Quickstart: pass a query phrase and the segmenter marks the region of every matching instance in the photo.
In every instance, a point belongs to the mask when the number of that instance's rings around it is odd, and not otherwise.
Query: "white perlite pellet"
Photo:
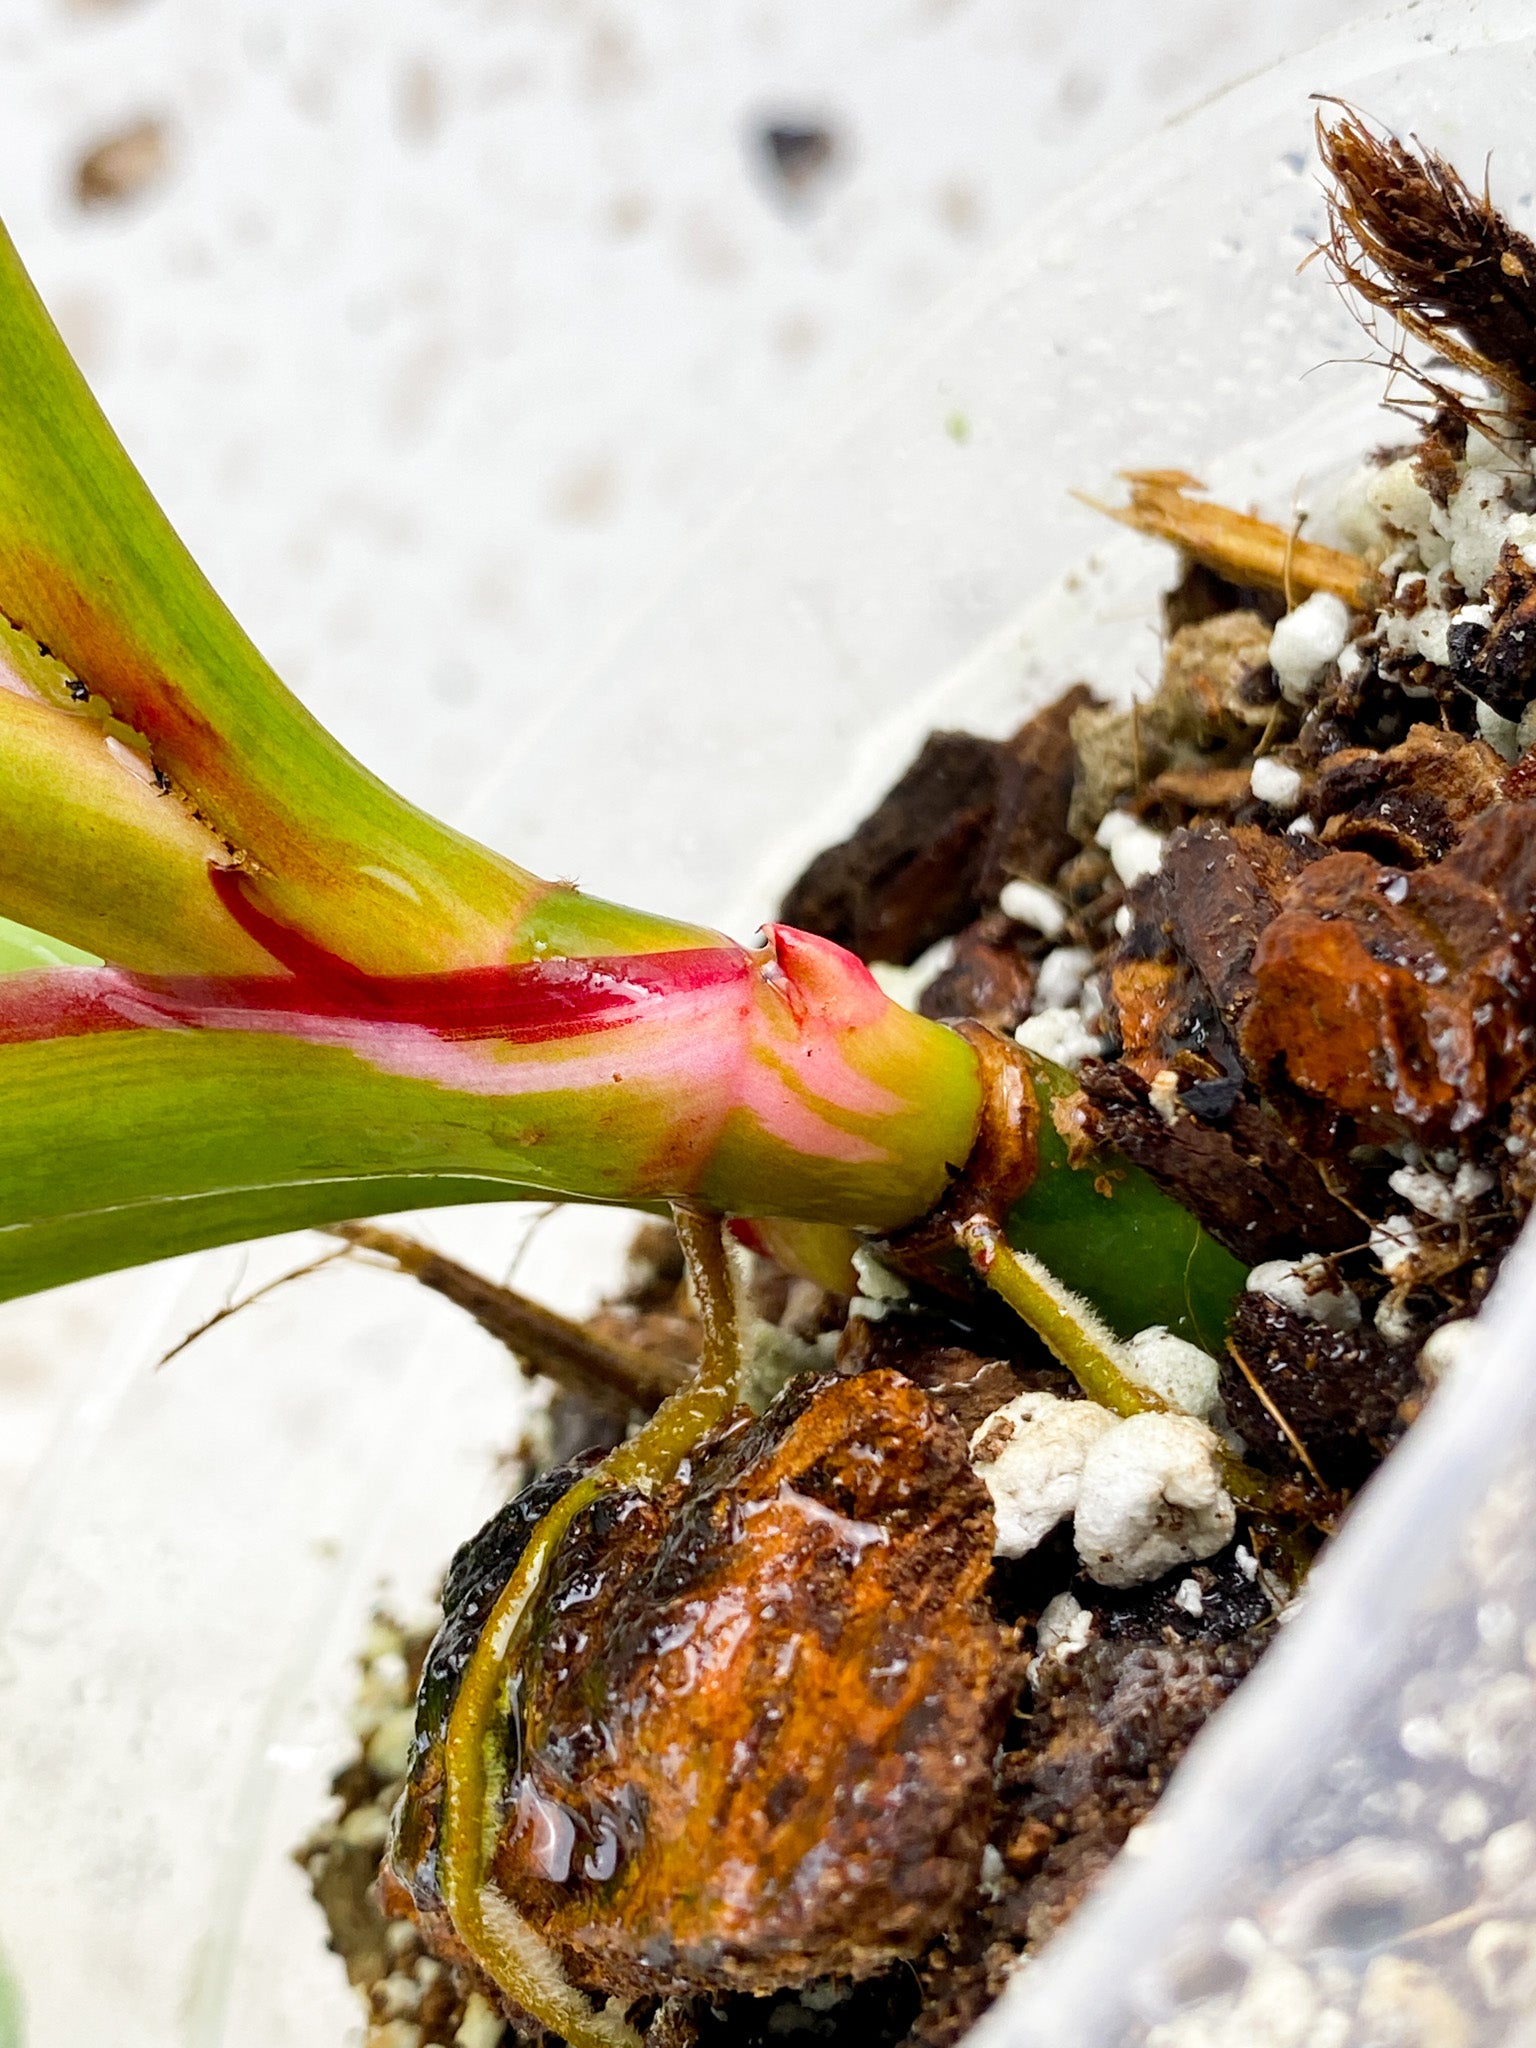
[[[1098,1438],[1084,1459],[1078,1484],[1074,1540],[1088,1577],[1109,1587],[1130,1587],[1159,1577],[1176,1566],[1209,1557],[1230,1541],[1235,1527],[1235,1507],[1221,1480],[1219,1439],[1205,1424],[1185,1415],[1148,1413],[1132,1416]]]
[[[909,1298],[909,1288],[904,1280],[881,1263],[873,1251],[861,1245],[852,1252],[852,1263],[860,1284],[860,1290],[866,1297],[887,1301],[900,1301]]]
[[[1066,911],[1059,898],[1049,889],[1038,883],[1022,879],[1013,879],[1006,884],[999,895],[998,906],[1003,915],[1014,921],[1038,931],[1047,938],[1057,938],[1066,925]]]
[[[1421,1378],[1427,1386],[1437,1386],[1449,1373],[1460,1369],[1476,1347],[1475,1318],[1459,1318],[1443,1324],[1429,1334],[1419,1352],[1418,1369]]]
[[[1493,1190],[1497,1183],[1497,1176],[1489,1169],[1470,1161],[1464,1161],[1457,1167],[1452,1185],[1452,1195],[1459,1209],[1463,1209]]]
[[[1449,559],[1449,541],[1435,529],[1436,506],[1429,492],[1419,480],[1412,459],[1406,457],[1378,469],[1366,485],[1365,498],[1368,507],[1385,526],[1416,540],[1419,557],[1427,566]]]
[[[1487,1802],[1475,1791],[1465,1790],[1449,1798],[1441,1809],[1436,1825],[1437,1832],[1447,1844],[1456,1845],[1478,1840],[1487,1833],[1490,1817]]]
[[[1053,1657],[1065,1662],[1080,1652],[1091,1639],[1094,1615],[1068,1591],[1063,1591],[1052,1598],[1041,1612],[1036,1630],[1036,1663]]]
[[[1140,1386],[1155,1393],[1173,1408],[1204,1421],[1209,1419],[1219,1396],[1219,1375],[1216,1361],[1200,1348],[1159,1326],[1152,1326],[1133,1335],[1128,1344],[1127,1374]]]
[[[1389,1278],[1394,1279],[1411,1267],[1421,1250],[1421,1241],[1411,1218],[1405,1215],[1392,1215],[1371,1230],[1368,1248]]]
[[[1389,538],[1379,507],[1371,495],[1382,473],[1379,464],[1363,464],[1348,475],[1339,489],[1332,514],[1340,536],[1348,548],[1362,554],[1386,550]]]
[[[1528,515],[1509,511],[1507,500],[1507,478],[1487,469],[1470,470],[1451,494],[1443,519],[1450,539],[1450,568],[1469,598],[1479,598],[1496,568],[1506,538],[1522,549],[1536,534],[1536,522]]]
[[[367,2048],[421,2048],[423,2033],[421,2027],[413,2021],[398,2018],[389,2020],[382,2025],[370,2030]]]
[[[1298,770],[1272,756],[1264,756],[1254,762],[1250,776],[1251,793],[1255,799],[1281,811],[1294,811],[1301,798],[1302,776]]]
[[[1080,1010],[1072,1007],[1046,1009],[1024,1020],[1014,1033],[1017,1044],[1075,1073],[1084,1059],[1098,1056],[1103,1050],[1102,1041],[1086,1029]]]
[[[1518,757],[1521,750],[1519,736],[1520,729],[1519,722],[1501,716],[1479,699],[1474,707],[1478,735],[1506,762],[1513,763]]]
[[[379,1806],[363,1805],[353,1809],[338,1823],[337,1834],[348,1846],[364,1849],[381,1849],[387,1839],[389,1831],[389,1817]]]
[[[861,1291],[850,1300],[849,1314],[873,1321],[884,1319],[892,1304],[907,1300],[909,1292],[905,1282],[880,1263],[873,1252],[861,1245],[852,1253],[852,1261]]]
[[[1536,1873],[1536,1825],[1522,1819],[1510,1824],[1490,1835],[1483,1846],[1478,1859],[1484,1885],[1492,1897],[1499,1898]]]
[[[1357,2025],[1362,2042],[1401,2045],[1405,2048],[1471,2048],[1472,2030],[1468,2016],[1431,1967],[1417,1960],[1388,1954],[1376,1956],[1366,1970],[1357,2007]]]
[[[1303,2048],[1318,2005],[1317,1993],[1306,1972],[1296,1963],[1270,1952],[1253,1967],[1233,2014],[1233,2040],[1247,2043],[1249,2048]]]
[[[1127,890],[1159,870],[1165,841],[1161,835],[1124,811],[1111,811],[1102,819],[1095,836],[1098,844],[1108,852],[1118,878]]]
[[[1361,1305],[1351,1288],[1325,1289],[1316,1284],[1327,1272],[1325,1261],[1317,1254],[1306,1254],[1294,1261],[1277,1260],[1263,1262],[1250,1271],[1246,1284],[1247,1290],[1263,1294],[1294,1313],[1330,1328],[1347,1331],[1360,1327]]]
[[[1270,648],[1270,661],[1284,697],[1294,705],[1307,702],[1324,670],[1343,651],[1352,618],[1348,606],[1329,592],[1316,592],[1274,626]]]
[[[454,2038],[456,2048],[497,2048],[505,2033],[505,2022],[492,2009],[482,1994],[475,1992],[470,1995],[459,2027]]]
[[[1388,1186],[1421,1213],[1441,1222],[1455,1221],[1457,1207],[1451,1185],[1429,1168],[1404,1166],[1389,1175]]]
[[[1118,1426],[1111,1412],[1086,1400],[1068,1400],[1043,1392],[1026,1392],[1015,1397],[980,1426],[971,1442],[972,1462],[992,1498],[997,1529],[995,1555],[1019,1558],[1034,1549],[1076,1506],[1083,1463],[1094,1441]]]
[[[915,1011],[921,996],[929,983],[952,964],[954,953],[954,939],[947,937],[939,939],[908,966],[882,962],[871,963],[870,972],[885,995],[905,1008]]]
[[[1468,1969],[1485,2003],[1492,2009],[1528,2013],[1536,2001],[1536,1927],[1527,1922],[1491,1919],[1475,1929],[1467,1945]]]
[[[395,1710],[384,1719],[369,1738],[365,1750],[366,1759],[371,1768],[385,1781],[403,1777],[408,1767],[415,1734],[416,1710],[413,1702]]]
[[[1056,947],[1041,960],[1037,976],[1032,1006],[1035,1015],[1049,1010],[1069,1008],[1077,1004],[1086,978],[1093,965],[1094,955],[1089,949],[1075,946]]]
[[[1419,1325],[1416,1317],[1407,1302],[1397,1299],[1394,1294],[1387,1294],[1378,1305],[1373,1317],[1373,1323],[1377,1332],[1387,1344],[1395,1346],[1405,1345],[1415,1340]]]

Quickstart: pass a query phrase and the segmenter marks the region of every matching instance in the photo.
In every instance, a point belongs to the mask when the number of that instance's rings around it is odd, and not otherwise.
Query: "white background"
[[[572,674],[685,541],[730,502],[813,402],[852,384],[869,352],[1030,223],[1058,189],[1223,85],[1373,8],[1348,0],[798,0],[0,0],[0,212],[119,431],[205,567],[282,674],[369,764],[435,811],[463,813],[507,740],[562,697]],[[0,1523],[64,1414],[68,1392],[134,1298],[130,1282],[106,1281],[0,1311]],[[167,168],[129,201],[85,209],[74,194],[82,154],[146,118],[163,125]],[[758,133],[773,117],[824,121],[837,140],[826,177],[793,203],[766,170]],[[568,832],[539,856],[580,877],[582,805],[573,791]],[[502,1254],[516,1230],[502,1215],[489,1237]]]

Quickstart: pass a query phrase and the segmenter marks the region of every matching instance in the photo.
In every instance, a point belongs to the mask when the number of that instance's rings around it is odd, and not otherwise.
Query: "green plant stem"
[[[1076,1076],[1033,1054],[1029,1060],[1040,1108],[1036,1171],[1030,1186],[1008,1211],[1004,1232],[1010,1245],[1037,1258],[1061,1287],[1090,1302],[1116,1335],[1124,1338],[1158,1324],[1217,1356],[1221,1350],[1232,1309],[1246,1282],[1247,1268],[1206,1233],[1195,1217],[1144,1173],[1119,1156],[1099,1150],[1075,1165],[1052,1110],[1077,1092]]]
[[[991,1289],[1031,1327],[1090,1399],[1121,1417],[1168,1407],[1159,1396],[1135,1382],[1125,1370],[1124,1349],[1087,1301],[1065,1289],[1034,1255],[1013,1249],[993,1223],[975,1218],[960,1229],[960,1241],[974,1268]]]

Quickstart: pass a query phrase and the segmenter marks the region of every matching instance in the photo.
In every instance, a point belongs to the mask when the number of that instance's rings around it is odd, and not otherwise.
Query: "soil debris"
[[[1453,1136],[1481,1122],[1524,1081],[1536,1057],[1528,1018],[1532,993],[1531,918],[1536,906],[1536,804],[1499,803],[1477,818],[1454,851],[1433,867],[1410,871],[1386,867],[1362,853],[1338,853],[1320,860],[1300,876],[1254,953],[1255,994],[1242,1026],[1243,1049],[1259,1075],[1299,1090],[1353,1121],[1362,1137],[1383,1141],[1420,1136]]]
[[[1487,621],[1470,616],[1457,622],[1448,630],[1448,650],[1453,678],[1500,717],[1518,721],[1536,691],[1536,570],[1518,547],[1506,541],[1501,549],[1498,567],[1485,589]]]
[[[414,1695],[434,1629],[431,1623],[408,1627],[387,1614],[376,1614],[360,1658],[361,1684],[351,1720],[360,1750],[332,1782],[338,1810],[296,1851],[326,1922],[330,1946],[342,1959],[349,1979],[365,2001],[370,2021],[366,2048],[393,2048],[388,2030],[403,2023],[413,2027],[418,2048],[446,2048],[459,2042],[473,1990],[462,1976],[428,1953],[410,1921],[386,1916],[375,1897],[380,1858],[403,1783],[415,1718]],[[488,2030],[482,2036],[493,2045],[500,2035]]]
[[[937,733],[929,736],[915,762],[849,840],[820,854],[785,896],[780,913],[784,921],[833,940],[866,960],[907,965],[930,946],[973,920],[981,910],[980,878],[997,811],[1001,761],[997,744],[963,733]]]
[[[1367,560],[1301,539],[1284,528],[1205,499],[1201,482],[1180,470],[1124,472],[1131,503],[1121,508],[1085,500],[1108,516],[1145,534],[1174,543],[1185,555],[1235,585],[1254,585],[1283,594],[1289,604],[1294,593],[1329,593],[1352,607],[1370,604],[1376,591],[1376,574]]]
[[[1402,1433],[1399,1407],[1417,1383],[1414,1347],[1389,1348],[1371,1327],[1342,1331],[1296,1313],[1260,1291],[1248,1291],[1239,1301],[1231,1328],[1230,1355],[1222,1364],[1222,1397],[1228,1419],[1244,1440],[1250,1460],[1278,1474],[1295,1474],[1303,1453],[1321,1480],[1336,1491],[1352,1491],[1360,1485]]]
[[[78,204],[85,209],[122,205],[137,198],[165,176],[170,166],[169,134],[164,122],[147,116],[98,141],[79,160],[74,175],[74,195]]]
[[[1083,1124],[1091,1139],[1124,1155],[1190,1208],[1216,1240],[1252,1265],[1312,1248],[1338,1252],[1360,1241],[1360,1218],[1330,1191],[1313,1163],[1291,1143],[1275,1117],[1259,1103],[1240,1095],[1218,1121],[1205,1121],[1187,1106],[1193,1088],[1179,1094],[1177,1114],[1167,1118],[1152,1107],[1150,1086],[1132,1067],[1119,1062],[1086,1062],[1080,1077],[1084,1094]]]
[[[1403,741],[1389,749],[1351,748],[1334,753],[1320,768],[1307,804],[1319,827],[1318,838],[1327,846],[1369,853],[1379,861],[1399,867],[1420,867],[1433,863],[1452,850],[1471,821],[1503,795],[1507,765],[1487,743],[1427,724],[1414,724]]]
[[[577,1520],[543,1589],[519,1695],[516,1768],[505,1798],[492,1868],[495,1888],[557,1945],[574,1982],[625,1999],[707,1989],[772,1990],[835,1974],[863,1977],[923,1949],[973,1886],[992,1803],[990,1761],[1016,1681],[1005,1640],[983,1597],[993,1543],[990,1509],[959,1430],[911,1382],[878,1370],[857,1379],[797,1380],[761,1419],[738,1418],[693,1454],[688,1480],[653,1493],[605,1495]],[[459,1556],[445,1588],[445,1629],[427,1667],[428,1718],[417,1743],[394,1871],[433,1926],[432,1847],[441,1766],[437,1741],[465,1641],[514,1563],[536,1509],[569,1475],[552,1475]]]
[[[950,964],[924,989],[919,1002],[920,1014],[939,1019],[968,1016],[1007,1036],[1030,1014],[1037,983],[1037,961],[1044,950],[1037,936],[1021,928],[1000,911],[989,912],[956,936]]]
[[[1337,277],[1356,298],[1387,313],[1405,333],[1490,384],[1525,430],[1536,430],[1536,246],[1495,209],[1487,195],[1477,195],[1440,154],[1373,131],[1362,118],[1347,110],[1330,122],[1319,112],[1316,135],[1322,164],[1334,181],[1329,255]]]
[[[1270,623],[1254,611],[1237,611],[1208,617],[1177,629],[1168,643],[1160,687],[1150,700],[1127,707],[1082,708],[1072,717],[1071,738],[1079,760],[1070,810],[1070,826],[1080,839],[1088,839],[1114,805],[1139,795],[1148,786],[1166,796],[1183,792],[1182,800],[1198,805],[1202,787],[1218,806],[1246,794],[1249,774],[1239,767],[1270,720],[1273,688],[1269,670]]]
[[[930,734],[916,760],[850,839],[821,853],[786,894],[779,914],[785,921],[844,945],[862,959],[906,966],[939,940],[954,935],[994,906],[999,891],[1010,878],[1046,880],[1079,845],[1066,826],[1074,768],[1070,723],[1077,710],[1091,701],[1091,692],[1079,685],[1003,743],[961,733]]]

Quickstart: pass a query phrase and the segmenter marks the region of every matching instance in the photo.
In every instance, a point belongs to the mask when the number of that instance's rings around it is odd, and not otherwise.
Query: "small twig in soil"
[[[1234,1341],[1228,1337],[1225,1347],[1256,1397],[1289,1444],[1307,1473],[1325,1494],[1329,1491],[1301,1438],[1277,1404],[1262,1384]]]
[[[514,1250],[499,1283],[502,1287],[511,1287],[523,1262],[537,1237],[545,1225],[566,1206],[556,1201],[541,1206],[535,1211]]]
[[[1355,609],[1373,609],[1379,593],[1377,573],[1363,558],[1296,538],[1294,531],[1190,494],[1205,488],[1182,471],[1124,471],[1131,495],[1129,506],[1113,507],[1081,492],[1073,493],[1084,503],[1135,530],[1173,543],[1190,557],[1241,587],[1271,589],[1284,595],[1289,603],[1293,593],[1331,592]]]
[[[221,1323],[239,1313],[259,1300],[294,1281],[304,1278],[347,1256],[348,1247],[338,1247],[323,1254],[301,1266],[279,1275],[255,1288],[245,1295],[226,1303],[185,1335],[157,1361],[156,1370],[162,1368]]]
[[[1386,1946],[1400,1947],[1409,1943],[1440,1938],[1463,1930],[1495,1915],[1500,1909],[1494,1900],[1477,1901],[1437,1920],[1409,1930],[1395,1937]]]
[[[649,1413],[689,1378],[689,1369],[662,1356],[600,1336],[519,1293],[495,1283],[409,1237],[368,1223],[352,1222],[331,1226],[329,1234],[345,1239],[347,1246],[374,1254],[471,1314],[482,1328],[505,1345],[529,1372],[546,1377],[606,1412],[625,1419],[634,1409]]]

